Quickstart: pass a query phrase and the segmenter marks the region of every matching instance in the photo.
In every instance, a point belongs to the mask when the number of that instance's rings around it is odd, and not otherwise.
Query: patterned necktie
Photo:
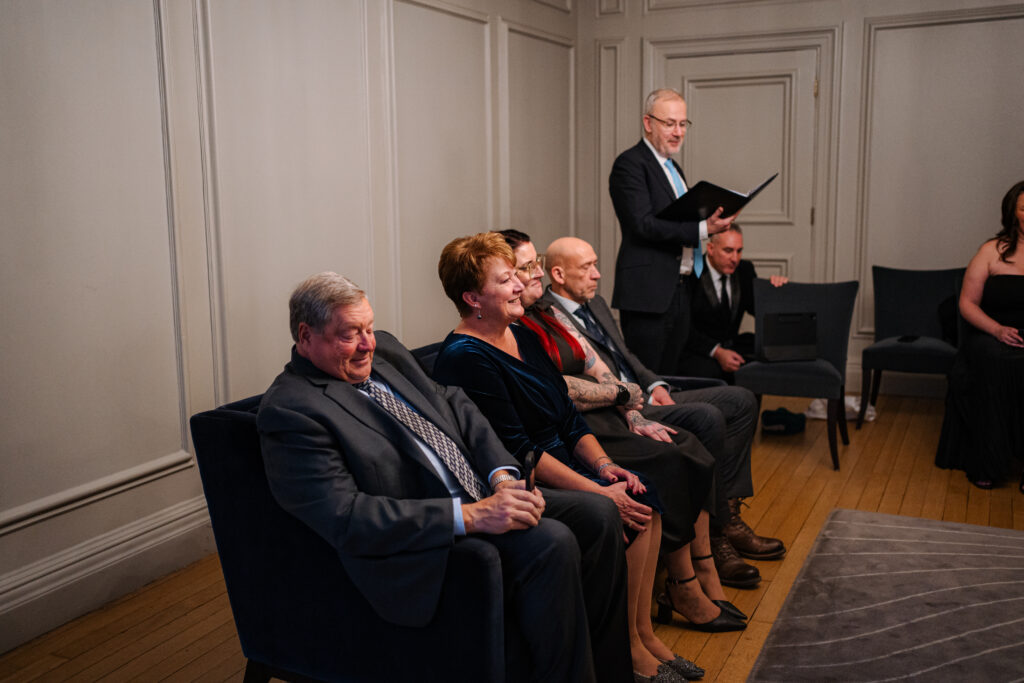
[[[587,304],[581,304],[574,314],[582,320],[587,331],[603,345],[611,354],[616,367],[612,368],[621,377],[625,377],[625,381],[636,383],[636,378],[621,352],[611,341],[602,326],[598,324]]]
[[[681,177],[671,159],[666,159],[665,165],[669,172],[671,177],[675,192],[677,198],[686,193]],[[698,279],[703,271],[703,256],[699,241],[697,246],[693,248],[693,273]]]
[[[358,389],[365,391],[384,409],[412,431],[430,447],[431,447],[456,478],[464,490],[475,500],[480,500],[486,497],[484,486],[454,442],[436,426],[417,412],[410,405],[368,380],[353,385]]]

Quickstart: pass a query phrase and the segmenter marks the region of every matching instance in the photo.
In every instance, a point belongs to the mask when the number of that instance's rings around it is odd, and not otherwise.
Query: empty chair
[[[862,387],[861,404],[856,427],[861,427],[868,404],[876,405],[883,369],[913,373],[944,374],[950,369],[957,348],[949,341],[955,339],[957,322],[956,299],[965,268],[938,270],[906,270],[876,266],[872,268],[874,290],[875,342],[862,351]]]
[[[192,416],[190,423],[198,464],[236,628],[247,663],[245,681],[266,681],[272,676],[286,680],[361,681],[440,680],[503,680],[507,661],[516,671],[525,656],[520,645],[515,645],[506,661],[501,561],[493,545],[468,537],[455,545],[450,556],[440,604],[432,622],[421,629],[384,622],[349,580],[333,547],[278,505],[269,490],[255,421],[260,395]],[[509,634],[515,644],[523,641],[514,627]]]
[[[827,399],[828,411],[828,436],[833,468],[839,470],[836,430],[840,432],[844,445],[849,443],[844,404],[848,341],[854,303],[859,286],[857,281],[819,284],[790,283],[778,288],[772,286],[768,280],[759,279],[754,281],[755,325],[755,356],[762,357],[763,348],[764,320],[765,315],[783,313],[815,313],[817,325],[817,359],[804,361],[748,362],[735,373],[736,385],[748,388],[757,395],[770,394]]]

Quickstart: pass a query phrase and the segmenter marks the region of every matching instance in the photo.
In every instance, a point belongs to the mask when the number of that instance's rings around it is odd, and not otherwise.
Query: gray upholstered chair
[[[828,406],[828,436],[833,468],[839,470],[836,434],[837,428],[845,445],[849,443],[845,414],[845,382],[849,333],[854,303],[859,286],[857,281],[819,284],[790,283],[778,288],[772,286],[768,280],[758,279],[754,283],[755,327],[755,355],[762,358],[764,320],[765,314],[788,313],[815,313],[817,321],[817,359],[804,361],[778,361],[774,362],[752,361],[740,367],[735,374],[735,384],[749,389],[759,396],[765,394],[825,398]]]
[[[876,266],[872,268],[874,290],[875,342],[861,352],[863,373],[861,401],[856,427],[861,427],[868,404],[876,405],[883,370],[933,374],[946,374],[956,353],[955,339],[957,322],[956,299],[965,268],[938,270],[906,270]]]

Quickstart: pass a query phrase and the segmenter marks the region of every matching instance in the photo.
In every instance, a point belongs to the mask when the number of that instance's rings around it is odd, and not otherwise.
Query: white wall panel
[[[1024,9],[1014,14],[924,16],[869,23],[869,49],[864,58],[869,87],[865,108],[864,203],[860,276],[865,291],[859,328],[872,329],[871,265],[927,269],[964,266],[982,242],[1000,230],[1000,200],[1012,184],[1024,178],[1020,156],[1024,145],[1024,91],[1019,86],[1024,69],[1024,55],[1018,47],[1024,32]]]
[[[508,147],[510,220],[509,226],[531,234],[539,251],[554,239],[572,233],[574,225],[574,172],[573,159],[575,124],[572,90],[566,86],[572,83],[574,51],[570,44],[517,30],[510,30],[508,39],[509,85],[509,143]]]
[[[490,229],[493,218],[491,91],[489,28],[484,17],[400,2],[394,4],[394,29],[397,179],[400,269],[391,275],[400,281],[403,340],[409,347],[436,341],[453,328],[458,320],[454,306],[444,295],[437,274],[437,263],[442,247],[453,238]]]
[[[174,308],[153,8],[149,3],[99,2],[6,3],[0,10],[0,205],[2,213],[0,264],[3,330],[0,334],[0,437],[4,454],[0,461],[0,509],[9,510],[184,448]]]
[[[288,359],[287,298],[294,286],[310,274],[325,270],[339,271],[369,290],[373,281],[368,161],[364,18],[362,2],[307,1],[295,2],[211,2],[209,14],[212,126],[223,309],[224,340],[231,399],[264,391]]]

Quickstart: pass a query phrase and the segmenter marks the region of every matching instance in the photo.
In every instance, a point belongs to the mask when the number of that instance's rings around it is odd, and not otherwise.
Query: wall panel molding
[[[617,15],[625,15],[625,0],[599,0],[596,5],[596,15],[598,18]]]
[[[197,72],[197,93],[199,100],[199,144],[202,151],[202,183],[204,203],[204,219],[209,277],[210,324],[212,349],[215,405],[221,405],[230,399],[230,386],[228,359],[228,333],[224,312],[226,301],[222,247],[218,174],[215,97],[215,80],[212,51],[210,0],[194,0],[195,41]]]
[[[534,0],[534,2],[559,10],[566,13],[571,13],[572,9],[572,0]]]
[[[598,230],[596,249],[600,262],[607,264],[614,263],[621,239],[618,223],[607,188],[607,175],[615,158],[620,153],[618,131],[620,127],[619,104],[622,98],[622,85],[624,77],[623,52],[625,48],[625,40],[620,38],[595,41],[595,65],[597,90],[594,115],[597,126],[595,133],[597,152],[594,158],[594,196],[599,197]],[[610,300],[612,278],[603,278],[600,287],[603,295]]]
[[[198,496],[173,505],[132,523],[100,535],[0,577],[0,651],[4,651],[62,622],[67,617],[58,610],[37,609],[35,605],[63,601],[61,596],[70,593],[76,595],[74,601],[94,608],[97,600],[105,602],[100,595],[79,588],[82,583],[107,581],[120,596],[125,583],[130,591],[139,581],[148,582],[138,566],[140,558],[147,555],[158,556],[168,548],[177,548],[170,553],[173,567],[180,566],[181,543],[198,549],[203,555],[213,550],[209,518],[203,496]],[[118,565],[131,565],[119,571],[127,574],[119,587],[115,577]],[[168,561],[150,558],[149,562],[164,563]]]
[[[915,30],[947,25],[958,25],[1024,19],[1024,4],[1012,6],[941,11],[864,18],[864,37],[861,73],[862,93],[860,115],[860,136],[858,157],[855,232],[854,269],[857,278],[863,283],[855,314],[853,338],[870,340],[874,339],[873,303],[867,295],[869,291],[867,285],[872,282],[871,265],[868,253],[871,234],[868,216],[871,199],[868,179],[872,171],[871,152],[875,123],[872,119],[877,97],[876,71],[879,67],[879,40],[884,33],[895,30]]]
[[[370,218],[373,234],[372,276],[374,308],[382,320],[391,320],[390,330],[401,339],[403,334],[401,287],[402,272],[398,244],[399,209],[397,183],[398,172],[397,125],[394,49],[394,16],[392,3],[373,3],[371,7],[363,0],[366,87],[369,109],[380,115],[367,117],[368,156],[365,161],[369,170],[371,189]]]
[[[794,131],[796,127],[795,114],[797,106],[794,100],[796,93],[795,81],[797,77],[797,72],[770,71],[754,77],[741,77],[697,78],[687,79],[687,85],[698,91],[702,89],[732,89],[757,86],[767,86],[781,89],[782,93],[781,99],[785,110],[781,121],[782,157],[778,181],[782,187],[781,194],[781,205],[776,210],[760,208],[756,203],[743,212],[743,224],[768,224],[795,225],[797,221],[794,211],[794,198],[795,190],[791,179],[794,175],[795,153],[795,138]],[[750,188],[732,188],[742,192]]]
[[[27,527],[141,486],[193,467],[192,457],[188,452],[179,451],[108,476],[33,501],[24,505],[0,512],[0,537]]]
[[[753,263],[758,273],[758,278],[765,278],[771,275],[781,275],[789,277],[792,269],[791,266],[793,256],[792,253],[786,254],[751,254],[745,253],[744,256]]]
[[[644,9],[645,13],[651,13],[672,10],[703,8],[719,8],[726,5],[730,6],[755,5],[773,5],[806,2],[811,0],[645,0]]]

